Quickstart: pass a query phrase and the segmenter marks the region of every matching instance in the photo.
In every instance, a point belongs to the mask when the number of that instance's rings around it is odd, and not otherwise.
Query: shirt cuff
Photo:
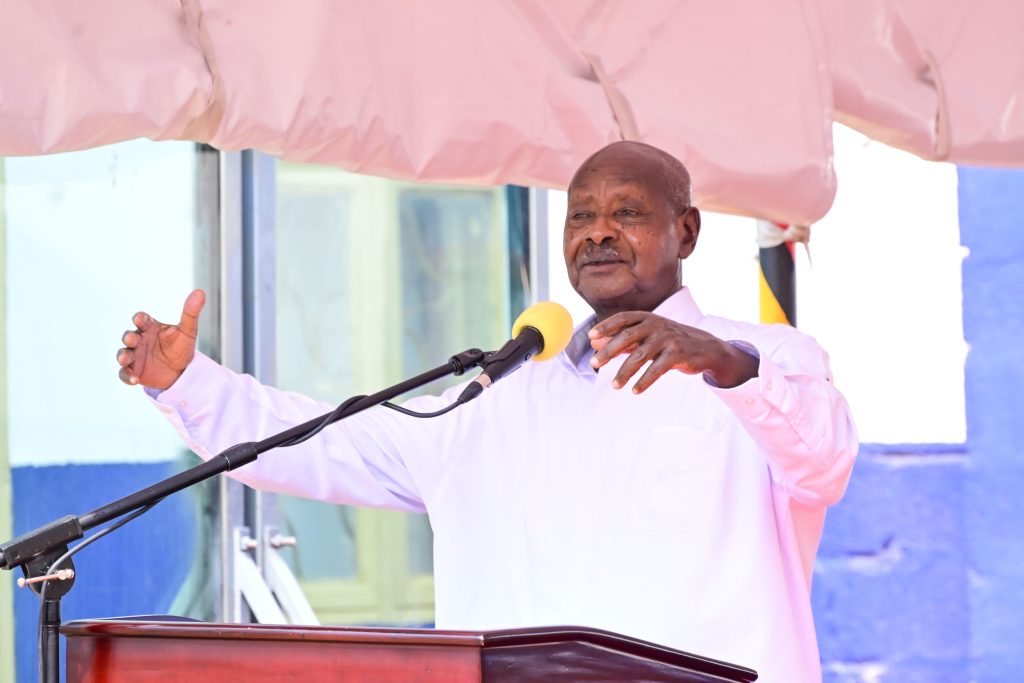
[[[190,418],[203,410],[219,390],[222,367],[204,354],[196,352],[195,356],[176,381],[164,391],[146,388],[146,393],[158,404],[172,409],[186,419]]]
[[[727,343],[760,361],[761,356],[757,348],[749,342],[742,340],[727,340]],[[705,382],[710,386],[714,388],[721,388],[708,372],[704,372],[702,376]]]
[[[787,380],[782,370],[768,358],[760,357],[757,376],[734,388],[712,388],[713,392],[728,405],[734,414],[741,418],[754,422],[766,419],[775,409],[785,413],[791,407],[792,397],[787,391]]]

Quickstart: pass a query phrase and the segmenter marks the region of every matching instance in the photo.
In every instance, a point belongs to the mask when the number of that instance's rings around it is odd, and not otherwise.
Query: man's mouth
[[[612,251],[604,252],[593,252],[585,254],[581,260],[580,265],[581,268],[588,267],[597,267],[624,264],[625,260],[617,253]]]

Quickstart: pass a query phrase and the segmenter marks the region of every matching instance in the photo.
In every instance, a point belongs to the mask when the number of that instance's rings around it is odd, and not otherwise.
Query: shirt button
[[[178,405],[180,406],[178,407],[184,408],[187,406],[187,402],[185,401],[179,401]]]
[[[773,388],[773,383],[770,381],[768,381],[766,387],[767,385],[767,390],[771,391]]]
[[[748,404],[753,404],[754,400],[753,398],[746,398],[745,401]]]

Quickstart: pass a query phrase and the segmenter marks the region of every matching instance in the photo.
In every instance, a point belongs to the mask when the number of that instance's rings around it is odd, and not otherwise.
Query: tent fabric
[[[835,0],[822,3],[825,31],[829,38],[837,119],[876,139],[929,159],[954,161],[962,164],[1024,166],[1024,43],[1019,35],[1024,24],[1024,2],[999,0],[864,0],[852,3]]]
[[[834,119],[926,158],[1006,166],[1024,164],[1024,48],[1014,32],[1024,25],[1024,4],[985,0],[772,0],[768,2],[647,0],[643,4],[594,0],[448,0],[444,3],[386,0],[372,3],[307,0],[299,4],[267,0],[93,0],[85,3],[0,1],[0,155],[32,155],[82,149],[134,138],[197,140],[227,150],[254,148],[288,160],[331,164],[361,173],[436,182],[564,187],[584,156],[614,139],[637,139],[662,147],[683,159],[693,174],[695,201],[704,208],[805,224],[820,218],[830,207],[837,183],[832,165],[831,128]]]

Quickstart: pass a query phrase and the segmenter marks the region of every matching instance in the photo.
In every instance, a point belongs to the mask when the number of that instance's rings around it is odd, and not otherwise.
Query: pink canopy
[[[732,0],[616,2],[597,0],[447,0],[443,2],[305,0],[296,3],[265,0],[93,0],[89,2],[0,0],[0,155],[31,155],[86,148],[138,137],[203,141],[225,150],[255,148],[289,160],[328,163],[364,173],[429,181],[564,187],[577,164],[601,145],[621,138],[647,141],[679,155],[693,172],[697,202],[703,207],[797,223],[812,223],[830,208],[836,181],[832,166],[831,126],[834,119],[929,159],[1007,166],[1024,164],[1024,3],[995,0]]]

